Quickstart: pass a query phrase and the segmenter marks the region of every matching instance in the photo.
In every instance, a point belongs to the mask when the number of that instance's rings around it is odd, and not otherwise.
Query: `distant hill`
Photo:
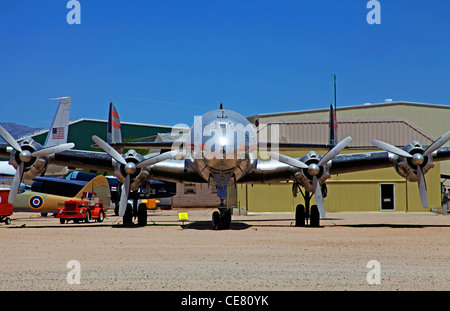
[[[6,130],[16,139],[24,135],[31,134],[32,134],[36,131],[41,130],[40,128],[32,128],[27,126],[21,125],[11,122],[7,122],[5,123],[0,123],[1,126]],[[4,142],[4,141],[0,136],[0,142]]]

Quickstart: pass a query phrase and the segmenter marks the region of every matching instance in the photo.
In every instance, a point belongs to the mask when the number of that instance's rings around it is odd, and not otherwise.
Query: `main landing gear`
[[[303,197],[305,201],[305,205],[301,204],[297,204],[295,215],[295,227],[303,227],[307,225],[309,219],[309,227],[320,227],[320,216],[318,206],[313,204],[310,208],[310,201],[313,193],[305,192],[304,195],[302,191]]]
[[[137,225],[140,226],[146,226],[147,224],[147,208],[146,204],[142,203],[138,204],[136,198],[134,201],[133,199],[133,204],[129,203],[128,202],[127,207],[125,213],[123,217],[123,224],[126,225],[133,225],[133,218],[136,219],[137,217]]]

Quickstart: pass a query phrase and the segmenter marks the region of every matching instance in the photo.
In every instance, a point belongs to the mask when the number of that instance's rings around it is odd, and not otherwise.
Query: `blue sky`
[[[450,105],[450,2],[442,0],[421,1],[407,0],[381,0],[381,25],[368,25],[366,0],[226,1],[147,1],[139,0],[117,1],[81,0],[81,25],[69,25],[66,21],[67,10],[65,0],[0,0],[0,122],[14,122],[35,127],[49,127],[58,103],[47,98],[72,95],[71,119],[87,118],[106,119],[110,99],[116,104],[122,121],[168,125],[180,123],[192,124],[194,116],[216,108],[222,100],[226,108],[235,110],[246,116],[262,113],[327,108],[333,99],[333,74],[337,74],[337,106],[347,106],[382,102],[387,99]]]

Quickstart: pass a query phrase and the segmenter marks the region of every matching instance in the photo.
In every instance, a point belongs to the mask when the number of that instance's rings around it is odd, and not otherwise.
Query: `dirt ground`
[[[14,213],[11,225],[0,224],[2,242],[0,278],[0,290],[34,291],[39,290],[91,290],[112,291],[146,290],[173,291],[251,291],[352,290],[450,291],[450,216],[430,213],[328,213],[326,219],[322,219],[320,228],[299,228],[293,226],[294,214],[233,215],[231,230],[216,231],[210,230],[211,209],[189,209],[189,219],[183,228],[177,216],[179,210],[149,211],[148,225],[144,227],[123,227],[120,219],[109,212],[103,223],[61,224],[53,217],[43,217],[35,213]],[[68,278],[75,266],[67,266],[72,259],[80,263],[80,284],[69,284]],[[369,284],[366,277],[379,271],[380,284]],[[367,265],[372,260],[377,260],[378,266]]]

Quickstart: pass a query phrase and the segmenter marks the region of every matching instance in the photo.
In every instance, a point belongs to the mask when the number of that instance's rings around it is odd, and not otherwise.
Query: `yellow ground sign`
[[[178,212],[178,215],[179,221],[186,221],[190,220],[188,218],[188,212]]]

